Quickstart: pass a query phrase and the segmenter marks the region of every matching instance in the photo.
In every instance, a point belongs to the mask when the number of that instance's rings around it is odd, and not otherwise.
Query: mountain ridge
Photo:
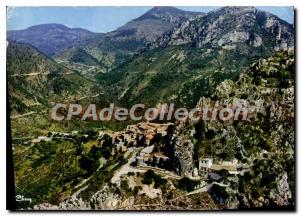
[[[167,33],[147,48],[119,67],[115,68],[107,74],[97,74],[97,80],[102,84],[109,83],[112,88],[111,92],[115,92],[114,98],[119,98],[122,105],[128,105],[134,103],[144,102],[149,105],[155,105],[155,102],[174,102],[179,104],[193,106],[196,102],[194,99],[208,94],[210,89],[223,79],[236,77],[241,71],[255,60],[271,55],[277,50],[288,49],[292,49],[294,44],[294,31],[292,26],[253,7],[227,7],[216,10],[198,18],[184,22],[182,25]]]
[[[8,41],[17,41],[15,42],[30,44],[38,49],[46,55],[50,57],[54,55],[58,52],[76,44],[81,40],[85,40],[85,39],[99,35],[98,33],[91,32],[85,29],[79,28],[70,28],[61,24],[51,23],[49,24],[42,24],[30,27],[23,30],[12,30],[7,32],[7,37]]]
[[[278,46],[282,46],[289,47],[293,46],[294,41],[293,36],[293,25],[270,13],[256,9],[255,7],[222,7],[222,8],[209,12],[204,16],[190,21],[184,22],[181,26],[176,28],[162,37],[159,42],[159,46],[176,45],[190,43],[194,43],[199,48],[205,47],[206,44],[210,44],[210,46],[214,46],[231,45],[230,42],[236,43],[243,42],[251,43],[255,46],[260,46],[263,39],[267,40],[275,34],[277,34],[278,40],[282,40]],[[228,32],[231,28],[235,33],[230,35]],[[284,45],[287,41],[288,45]]]

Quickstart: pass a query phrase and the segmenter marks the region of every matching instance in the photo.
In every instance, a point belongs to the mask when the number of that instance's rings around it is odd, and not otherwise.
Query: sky
[[[103,32],[103,33],[111,31],[125,24],[129,21],[140,16],[152,8],[143,6],[137,7],[108,7],[7,7],[7,30],[18,30],[27,28],[34,25],[50,23],[57,23],[65,25],[72,28],[83,28],[95,32]],[[275,7],[258,7],[257,8],[274,14],[290,23],[294,23],[294,14],[293,7]],[[188,7],[177,7],[177,8],[190,11],[195,11],[208,12],[216,9],[220,7],[194,6],[194,7],[186,6]]]

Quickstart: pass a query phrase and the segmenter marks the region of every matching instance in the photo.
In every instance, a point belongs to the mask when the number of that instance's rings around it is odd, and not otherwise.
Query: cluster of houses
[[[141,151],[137,157],[136,158],[135,164],[138,166],[150,166],[162,168],[166,168],[170,165],[170,161],[169,157],[166,156],[160,152],[157,152],[153,153],[154,147],[154,145],[151,145],[141,150]]]
[[[99,135],[100,141],[104,134],[108,134],[111,137],[114,144],[123,151],[127,151],[129,149],[133,147],[146,147],[150,146],[150,142],[153,138],[155,135],[159,133],[163,135],[163,136],[166,135],[169,124],[165,124],[145,123],[142,122],[135,125],[128,125],[126,129],[124,131],[108,133],[107,132],[105,133],[101,131],[100,130]]]
[[[170,158],[163,154],[163,152],[155,152],[155,145],[150,145],[150,141],[154,138],[155,135],[159,133],[163,136],[165,136],[167,132],[167,129],[170,124],[141,123],[134,125],[128,125],[126,130],[119,132],[115,132],[108,134],[112,139],[112,141],[115,145],[117,151],[128,152],[132,152],[135,147],[140,147],[144,148],[138,153],[133,161],[133,164],[140,167],[147,166],[156,167],[168,170],[170,167],[171,162]],[[211,158],[200,158],[198,167],[194,167],[191,177],[196,178],[216,180],[222,179],[226,175],[230,176],[243,175],[245,171],[249,171],[249,166],[245,164],[238,163],[238,160],[216,162]],[[41,136],[31,141],[34,143],[42,142],[42,140],[49,141],[55,137],[59,137],[68,138],[74,136],[77,132],[72,132],[71,134],[63,133],[52,133],[50,137]],[[99,131],[99,138],[103,137],[104,133]],[[141,146],[136,146],[138,142],[143,139]]]
[[[135,125],[128,125],[125,131],[120,132],[116,132],[110,135],[115,143],[119,150],[132,152],[133,148],[138,146],[132,146],[129,144],[130,142],[137,144],[139,140],[143,139],[143,144],[137,147],[143,147],[139,153],[138,153],[133,161],[132,165],[143,167],[148,166],[160,168],[168,170],[170,168],[171,160],[170,158],[163,154],[163,152],[155,152],[155,145],[151,145],[150,142],[157,133],[164,135],[166,135],[169,124],[141,123]],[[244,164],[238,163],[238,160],[216,162],[211,158],[200,158],[198,167],[194,167],[191,178],[195,178],[217,180],[222,179],[225,175],[232,176],[243,175],[245,171],[248,171],[249,169],[248,165]]]

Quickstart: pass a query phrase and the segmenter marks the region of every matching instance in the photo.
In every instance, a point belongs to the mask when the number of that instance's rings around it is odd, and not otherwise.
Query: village
[[[112,153],[120,151],[124,153],[128,153],[137,152],[130,160],[130,166],[138,170],[152,169],[157,171],[161,174],[171,175],[175,178],[180,179],[182,176],[171,169],[172,159],[156,148],[156,143],[152,141],[158,134],[162,137],[167,135],[167,128],[174,123],[165,124],[149,123],[141,122],[135,125],[128,125],[125,130],[117,132],[108,132],[98,131],[98,139],[101,145],[103,135],[109,135],[112,139],[113,146]],[[201,180],[218,181],[227,176],[233,176],[244,175],[244,173],[250,170],[250,165],[241,163],[236,159],[229,161],[216,161],[212,158],[199,158],[199,161],[192,169],[191,175],[187,175],[186,177],[196,180]],[[72,131],[71,133],[51,132],[46,136],[40,136],[24,143],[25,144],[31,143],[31,145],[49,141],[55,139],[74,140],[79,131]],[[83,137],[88,139],[89,135],[85,134]]]

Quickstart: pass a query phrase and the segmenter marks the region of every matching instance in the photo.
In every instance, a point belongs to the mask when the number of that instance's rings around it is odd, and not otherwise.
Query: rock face
[[[44,203],[33,206],[33,210],[90,210],[91,208],[91,206],[86,202],[81,199],[83,198],[79,198],[73,195],[73,196],[67,199],[66,201],[59,203],[59,205],[53,205],[48,203]]]
[[[289,186],[288,182],[288,178],[287,173],[284,173],[281,178],[277,178],[277,183],[276,188],[271,190],[270,195],[271,199],[279,206],[285,206],[290,205],[290,200],[292,196]]]
[[[193,174],[193,145],[190,140],[184,140],[184,139],[180,137],[179,136],[175,142],[174,151],[174,160],[178,161],[177,165],[178,165],[175,169],[179,176],[192,176]]]
[[[176,28],[169,34],[162,38],[159,44],[164,46],[169,45],[177,45],[191,43],[199,48],[214,47],[227,47],[242,43],[248,44],[254,47],[264,46],[266,42],[268,44],[271,37],[276,36],[276,41],[272,42],[274,48],[281,49],[292,47],[294,42],[293,30],[293,26],[273,15],[259,10],[253,7],[225,7],[215,11],[211,12],[202,17],[198,17],[195,19],[184,22],[180,27]]]
[[[227,107],[246,107],[254,112],[248,120],[249,124],[245,122],[234,123],[230,121],[226,123],[212,122],[207,122],[207,129],[210,130],[212,135],[207,136],[201,142],[204,147],[205,156],[222,159],[227,156],[238,158],[242,160],[252,160],[253,165],[250,172],[239,178],[237,182],[239,186],[233,193],[226,197],[234,199],[238,196],[238,202],[233,201],[241,208],[259,208],[264,207],[277,208],[290,206],[294,205],[291,190],[294,186],[295,182],[293,176],[286,173],[293,173],[294,167],[287,164],[294,164],[294,141],[295,136],[293,127],[294,115],[294,77],[295,73],[294,64],[294,56],[292,52],[283,51],[285,52],[279,52],[270,57],[265,59],[261,59],[250,66],[246,73],[241,74],[237,82],[225,81],[219,84],[210,98],[200,98],[198,105],[199,107],[206,106],[214,106],[218,107],[226,104]],[[213,148],[209,146],[213,144]]]
[[[110,210],[115,209],[119,204],[120,206],[121,199],[120,201],[121,197],[120,196],[114,193],[110,192],[108,187],[104,187],[101,191],[96,192],[91,199],[91,201],[93,204],[95,209]]]

